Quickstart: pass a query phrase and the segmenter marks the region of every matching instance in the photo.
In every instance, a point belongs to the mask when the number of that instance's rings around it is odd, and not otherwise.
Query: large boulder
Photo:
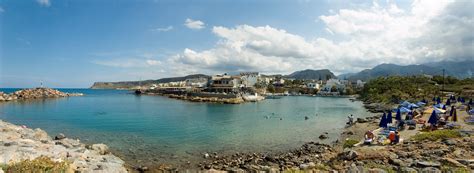
[[[109,153],[109,149],[107,145],[103,144],[93,144],[91,147],[91,149],[97,151],[99,154],[104,155]]]

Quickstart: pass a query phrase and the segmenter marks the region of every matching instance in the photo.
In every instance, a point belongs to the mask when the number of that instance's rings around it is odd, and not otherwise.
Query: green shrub
[[[354,139],[349,139],[345,140],[345,141],[343,145],[343,148],[350,148],[354,146],[355,144],[359,143],[359,141]]]
[[[51,160],[50,158],[42,156],[37,158],[33,160],[26,160],[19,162],[7,165],[3,165],[2,168],[6,172],[13,172],[32,173],[63,173],[67,171],[69,167],[69,163],[67,162],[56,162]]]
[[[412,137],[413,140],[420,141],[426,140],[435,141],[440,139],[444,139],[455,138],[459,137],[462,135],[456,130],[434,130],[436,131],[424,132],[420,133]]]

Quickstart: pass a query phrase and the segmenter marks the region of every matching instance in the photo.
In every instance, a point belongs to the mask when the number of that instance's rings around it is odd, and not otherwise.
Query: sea
[[[62,133],[71,138],[76,138],[85,143],[103,143],[109,146],[114,153],[128,162],[136,164],[165,164],[178,165],[193,161],[198,161],[204,153],[231,154],[237,152],[284,152],[300,146],[306,142],[315,141],[330,143],[337,139],[345,126],[348,116],[352,114],[356,117],[366,117],[371,115],[363,106],[361,102],[353,101],[346,97],[288,96],[284,96],[278,99],[268,99],[258,102],[252,102],[241,104],[225,104],[192,102],[159,96],[143,95],[134,95],[131,91],[123,90],[63,89],[59,88],[60,92],[83,93],[84,96],[48,99],[40,99],[24,101],[16,101],[0,103],[0,119],[8,122],[33,128],[40,128],[48,132],[52,136]],[[19,89],[13,88],[4,88],[0,90],[9,93]],[[323,140],[318,138],[322,133],[327,133],[330,138]]]

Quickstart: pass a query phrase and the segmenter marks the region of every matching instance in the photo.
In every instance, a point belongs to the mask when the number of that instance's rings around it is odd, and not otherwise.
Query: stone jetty
[[[128,172],[124,165],[124,161],[110,153],[107,146],[103,144],[86,145],[75,139],[71,139],[62,134],[57,135],[56,137],[52,138],[44,131],[38,128],[36,129],[32,129],[16,125],[0,120],[0,173],[3,166],[4,171],[9,172],[8,167],[9,165],[13,165],[30,160],[34,160],[40,158],[47,158],[57,163],[63,163],[67,167],[65,172],[108,172],[121,173]]]
[[[65,93],[54,89],[48,88],[34,88],[32,89],[25,89],[19,90],[9,94],[2,92],[0,92],[0,102],[4,101],[25,100],[32,99],[53,98],[65,97],[74,96],[81,96],[84,94],[80,93]]]

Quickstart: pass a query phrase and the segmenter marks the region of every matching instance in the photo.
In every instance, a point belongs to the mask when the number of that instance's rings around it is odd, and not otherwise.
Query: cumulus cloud
[[[205,28],[205,26],[204,22],[203,22],[199,20],[194,20],[189,18],[188,17],[185,21],[184,25],[189,28],[195,30],[199,30]]]
[[[383,6],[375,3],[368,9],[343,9],[335,10],[327,15],[321,15],[318,19],[325,24],[325,30],[337,39],[319,37],[311,40],[287,31],[269,26],[258,26],[240,25],[233,28],[219,26],[213,27],[212,31],[220,39],[212,49],[198,51],[187,48],[181,53],[168,59],[171,63],[197,71],[204,70],[217,72],[236,71],[289,72],[309,68],[317,69],[328,68],[337,73],[353,72],[372,67],[381,63],[415,64],[443,60],[463,60],[472,59],[474,52],[473,40],[474,20],[472,11],[474,1],[441,1],[415,0],[408,9],[400,9],[394,2]],[[199,22],[187,19],[185,23],[200,23]],[[203,27],[203,23],[194,25]]]
[[[150,30],[152,31],[161,32],[165,32],[173,30],[173,26],[169,25],[171,26],[169,26],[162,28],[156,28]]]
[[[42,6],[49,7],[51,4],[50,0],[36,0],[37,2],[38,3]]]

